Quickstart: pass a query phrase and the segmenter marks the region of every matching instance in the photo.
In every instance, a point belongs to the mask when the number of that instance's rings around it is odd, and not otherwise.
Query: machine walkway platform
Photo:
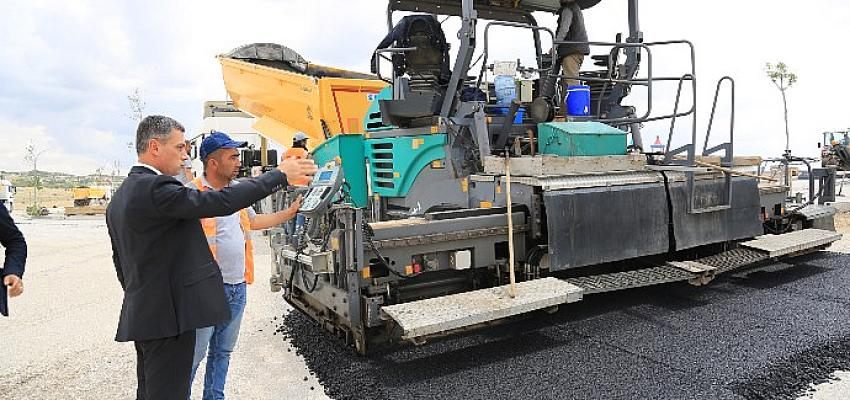
[[[421,337],[509,317],[562,304],[581,301],[583,289],[572,284],[556,278],[549,277],[516,283],[516,297],[512,298],[508,295],[509,285],[501,286],[383,307],[382,312],[385,317],[393,318],[403,331],[402,339]]]
[[[741,245],[744,247],[764,252],[770,257],[778,257],[806,250],[810,248],[829,244],[840,239],[842,234],[831,231],[816,229],[806,229],[779,235],[767,235],[756,238]]]
[[[517,283],[515,299],[508,296],[508,285],[381,307],[382,318],[394,320],[402,330],[402,339],[416,339],[477,325],[559,305],[580,301],[586,295],[650,286],[666,283],[687,281],[695,285],[705,285],[718,274],[783,256],[800,254],[822,249],[841,238],[841,234],[835,232],[815,229],[808,229],[784,234],[763,236],[741,243],[738,248],[710,256],[690,261],[669,262],[664,265],[621,272],[565,279],[550,277]]]

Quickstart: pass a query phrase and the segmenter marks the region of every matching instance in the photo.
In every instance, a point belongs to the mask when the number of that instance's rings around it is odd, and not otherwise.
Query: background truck
[[[73,207],[66,207],[63,213],[67,216],[80,215],[94,215],[105,214],[107,205],[111,199],[113,190],[111,186],[77,186],[72,189],[73,203]]]
[[[0,204],[6,207],[9,212],[13,212],[14,208],[14,199],[16,191],[16,187],[8,180],[0,178]]]
[[[74,207],[87,207],[93,205],[106,206],[111,197],[111,189],[107,187],[93,186],[78,186],[72,189]]]

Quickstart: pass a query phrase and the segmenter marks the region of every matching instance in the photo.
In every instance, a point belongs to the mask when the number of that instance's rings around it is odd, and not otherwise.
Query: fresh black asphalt
[[[554,314],[539,313],[507,324],[433,342],[419,347],[400,347],[365,357],[359,356],[298,311],[287,314],[278,330],[284,333],[332,399],[792,399],[805,393],[811,383],[825,381],[834,371],[850,368],[850,255],[822,252],[768,266],[760,271],[724,275],[705,287],[673,284],[586,297],[582,302],[562,307]]]

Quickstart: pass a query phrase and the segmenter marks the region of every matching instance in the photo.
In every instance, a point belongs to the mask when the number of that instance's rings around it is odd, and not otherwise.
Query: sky
[[[146,114],[168,114],[185,124],[189,137],[200,132],[203,101],[227,99],[216,56],[248,42],[275,42],[296,50],[311,62],[367,72],[369,58],[387,30],[385,0],[253,0],[233,1],[1,0],[0,9],[0,170],[26,170],[25,147],[30,143],[44,151],[39,160],[39,169],[89,175],[99,168],[109,169],[117,159],[124,171],[136,158],[127,144],[134,140],[135,125],[127,97],[138,87],[144,101]],[[697,48],[697,133],[701,148],[717,80],[727,74],[736,80],[735,152],[739,155],[779,156],[785,146],[782,98],[763,70],[767,62],[784,61],[800,78],[788,92],[790,144],[796,154],[815,156],[822,131],[850,128],[847,95],[850,83],[845,77],[850,58],[844,39],[850,36],[850,3],[841,0],[789,1],[784,0],[710,1],[643,0],[640,6],[641,27],[646,41],[689,39]],[[626,0],[606,0],[584,13],[591,41],[613,41],[617,32],[627,32]],[[491,59],[526,59],[531,52],[530,35],[517,30],[493,28]],[[653,52],[653,75],[677,76],[689,71],[688,54],[682,48]],[[672,112],[675,86],[655,86],[653,115]],[[729,134],[729,99],[726,91],[719,104],[712,144]],[[670,122],[645,125],[644,139],[666,138]],[[691,120],[679,119],[673,145],[682,144],[690,133]],[[626,102],[645,108],[645,92],[637,89]],[[443,24],[448,38],[454,38],[458,25],[452,18]],[[541,25],[554,27],[555,16],[541,14],[536,16]],[[682,109],[691,105],[683,99]]]

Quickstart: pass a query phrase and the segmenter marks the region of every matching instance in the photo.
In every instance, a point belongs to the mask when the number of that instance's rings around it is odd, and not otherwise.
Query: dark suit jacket
[[[15,224],[4,205],[0,204],[0,243],[5,249],[5,258],[3,267],[0,271],[0,315],[8,316],[7,291],[7,287],[1,282],[6,275],[14,274],[22,278],[24,273],[25,264],[27,255],[27,249],[25,240],[22,234]]]
[[[229,215],[286,186],[286,176],[277,169],[254,179],[250,179],[218,191],[199,191],[185,187],[172,177],[156,174],[148,168],[136,166],[114,195],[107,210],[107,224],[113,248],[113,259],[119,280],[124,290],[124,297],[116,337],[116,341],[139,341],[171,337],[193,329],[215,325],[230,318],[229,307],[225,297],[221,272],[211,254],[199,218]]]

